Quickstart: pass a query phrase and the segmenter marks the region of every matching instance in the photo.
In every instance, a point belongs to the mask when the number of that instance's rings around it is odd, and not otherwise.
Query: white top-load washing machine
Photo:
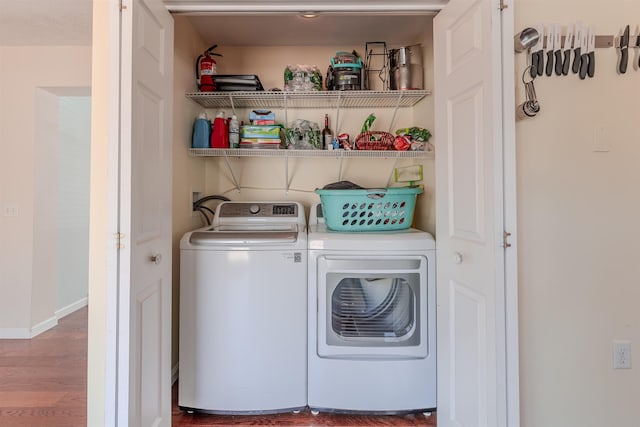
[[[296,202],[223,202],[217,207],[212,225],[186,233],[181,240],[179,378],[178,404],[184,410],[228,414],[272,413],[299,410],[306,406],[307,236],[304,207]]]
[[[435,240],[429,233],[411,228],[405,230],[372,232],[337,232],[329,230],[323,222],[321,205],[311,207],[308,242],[309,254],[308,331],[308,406],[314,411],[379,413],[383,414],[432,411],[436,406],[436,353]]]

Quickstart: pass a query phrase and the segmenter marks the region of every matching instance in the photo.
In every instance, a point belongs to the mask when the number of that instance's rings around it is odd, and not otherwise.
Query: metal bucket
[[[391,50],[389,54],[390,62],[390,89],[395,90],[410,90],[423,89],[424,85],[424,73],[422,63],[422,54],[421,45],[418,44]]]

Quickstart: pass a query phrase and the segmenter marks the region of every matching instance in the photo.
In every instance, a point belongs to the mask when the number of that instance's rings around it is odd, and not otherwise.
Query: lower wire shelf
[[[189,148],[189,155],[196,157],[279,157],[302,158],[410,158],[430,158],[434,157],[434,151],[404,151],[382,150],[300,150],[278,149],[240,149],[200,148]]]

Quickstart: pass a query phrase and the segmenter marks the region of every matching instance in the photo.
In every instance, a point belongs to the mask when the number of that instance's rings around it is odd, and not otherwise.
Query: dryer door
[[[355,257],[326,255],[318,258],[318,356],[333,358],[350,358],[359,356],[389,358],[426,358],[430,350],[429,346],[427,270],[427,258],[420,256],[394,257],[385,256]]]

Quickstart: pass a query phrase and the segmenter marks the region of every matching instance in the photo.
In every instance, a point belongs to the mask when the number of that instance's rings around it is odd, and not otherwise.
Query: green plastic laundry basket
[[[317,189],[316,193],[320,195],[325,223],[330,230],[351,232],[372,231],[385,231],[407,229],[412,225],[416,196],[424,191],[419,187],[401,187],[399,188],[373,189],[349,189],[331,190]]]

